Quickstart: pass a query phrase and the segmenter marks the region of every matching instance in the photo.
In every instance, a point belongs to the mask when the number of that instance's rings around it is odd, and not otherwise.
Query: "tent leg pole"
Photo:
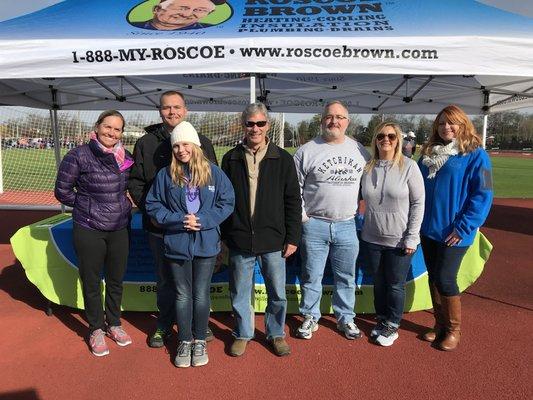
[[[59,169],[59,166],[61,162],[61,145],[59,137],[59,128],[57,114],[57,109],[50,109],[50,116],[51,122],[52,132],[54,143],[54,150],[56,165],[56,174]],[[61,213],[65,213],[66,210],[64,205],[61,203]]]
[[[255,103],[256,99],[256,79],[255,75],[251,74],[250,77],[250,104]]]
[[[49,300],[47,300],[46,308],[45,312],[47,316],[52,316],[53,314],[52,302]]]
[[[488,114],[484,114],[483,119],[483,123],[482,142],[482,146],[485,150],[486,146],[487,131],[488,123]]]
[[[3,186],[3,170],[2,151],[2,136],[0,132],[0,194],[2,194],[4,193]]]
[[[281,127],[279,136],[278,145],[279,147],[284,148],[284,141],[285,143],[284,136],[284,128],[285,122],[284,113],[281,113]]]

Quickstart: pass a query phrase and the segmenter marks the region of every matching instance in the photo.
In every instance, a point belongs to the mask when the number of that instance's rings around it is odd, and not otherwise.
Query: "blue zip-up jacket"
[[[426,196],[425,201],[425,211],[420,234],[440,242],[444,242],[446,238],[454,229],[462,239],[457,246],[462,247],[470,246],[472,244],[478,228],[483,224],[487,217],[491,206],[493,197],[492,176],[492,171],[490,159],[486,151],[479,147],[470,153],[451,156],[441,168],[433,179],[428,179],[429,168],[422,164],[422,156],[418,162],[424,180]]]
[[[145,208],[148,216],[156,221],[164,230],[165,256],[171,259],[186,260],[191,260],[195,257],[211,257],[217,255],[220,250],[220,230],[219,225],[233,212],[235,200],[233,188],[228,178],[220,168],[211,163],[211,184],[199,188],[199,193],[201,205],[199,211],[195,214],[199,219],[201,230],[197,232],[185,230],[183,222],[187,211],[185,187],[181,187],[173,183],[169,171],[169,167],[164,168],[159,171],[146,197]]]

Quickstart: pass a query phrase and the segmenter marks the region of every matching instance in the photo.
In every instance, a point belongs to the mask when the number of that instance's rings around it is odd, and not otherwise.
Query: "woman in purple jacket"
[[[78,260],[78,266],[82,285],[86,316],[89,324],[89,345],[93,355],[102,356],[110,353],[105,341],[106,334],[120,346],[129,345],[132,341],[130,337],[121,327],[120,318],[122,291],[122,282],[126,269],[129,246],[129,225],[131,204],[126,195],[129,170],[133,163],[132,158],[120,141],[125,123],[123,116],[118,111],[108,110],[100,114],[89,142],[70,151],[64,158],[60,166],[55,186],[55,196],[62,203],[73,208],[73,241]],[[105,278],[105,322],[100,288],[102,271]]]

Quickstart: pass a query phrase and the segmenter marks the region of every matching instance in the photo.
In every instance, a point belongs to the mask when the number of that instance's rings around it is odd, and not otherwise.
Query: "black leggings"
[[[87,229],[74,223],[73,234],[74,248],[78,258],[78,265],[82,286],[86,316],[91,334],[94,330],[101,329],[105,330],[105,321],[110,326],[120,326],[122,292],[123,288],[122,283],[126,268],[129,249],[129,233],[127,228],[116,231],[109,232]],[[105,320],[102,307],[101,284],[102,270],[104,275],[106,285],[105,296]]]
[[[454,296],[460,293],[457,283],[457,274],[463,258],[469,247],[448,246],[444,243],[436,241],[421,235],[421,241],[426,267],[428,272],[429,282],[434,284],[441,295],[446,296]]]

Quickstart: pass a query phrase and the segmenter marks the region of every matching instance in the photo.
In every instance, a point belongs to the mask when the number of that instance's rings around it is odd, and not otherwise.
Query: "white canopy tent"
[[[160,0],[123,0],[111,2],[104,0],[30,0],[0,11],[0,104],[51,109],[155,109],[162,90],[179,89],[186,95],[190,111],[239,111],[252,99],[263,101],[275,112],[319,112],[327,100],[340,99],[346,102],[353,113],[437,113],[445,104],[456,103],[472,114],[486,114],[502,110],[533,106],[533,1],[499,1],[451,0],[440,2],[390,0],[386,2],[370,0],[229,0],[216,6],[215,11],[200,21],[204,28],[163,31],[140,28],[139,23],[153,17],[152,9]]]
[[[187,94],[191,110],[241,110],[250,98],[250,77],[257,76],[257,97],[268,102],[273,111],[298,112],[317,112],[328,99],[341,98],[349,104],[352,112],[431,113],[438,111],[444,104],[457,103],[470,113],[484,113],[533,105],[533,1],[497,0],[449,0],[445,2],[350,0],[229,0],[218,5],[212,13],[200,21],[205,28],[167,31],[139,28],[137,22],[153,18],[152,10],[161,0],[122,0],[111,2],[104,0],[29,0],[0,10],[0,104],[63,109],[143,109],[156,107],[160,91],[178,88]]]

